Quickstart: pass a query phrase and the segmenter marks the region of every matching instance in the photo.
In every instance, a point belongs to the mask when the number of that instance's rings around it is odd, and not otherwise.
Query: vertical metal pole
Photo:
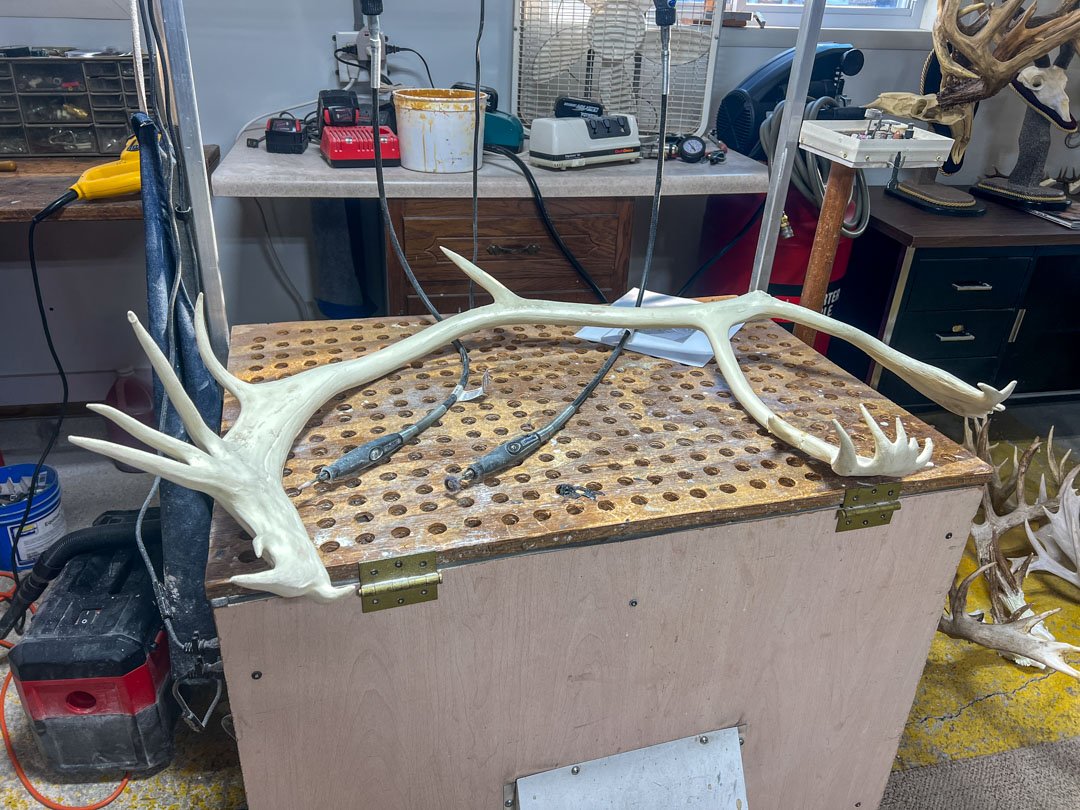
[[[191,207],[190,219],[195,245],[199,283],[204,297],[209,335],[215,353],[224,364],[228,354],[229,332],[222,282],[220,274],[210,190],[202,138],[182,0],[158,0],[159,4],[166,61],[171,82],[176,120],[172,122],[178,137],[177,149],[182,157],[181,165]]]
[[[826,0],[806,0],[796,41],[794,59],[781,118],[780,143],[770,167],[770,185],[758,241],[749,290],[767,290],[771,275],[779,229],[802,125],[810,79],[813,68]]]

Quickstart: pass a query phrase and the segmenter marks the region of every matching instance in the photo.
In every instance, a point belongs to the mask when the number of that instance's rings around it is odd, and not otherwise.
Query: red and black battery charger
[[[373,128],[369,126],[325,126],[321,134],[320,151],[328,164],[333,167],[374,167],[374,145]],[[383,165],[388,166],[400,166],[400,145],[397,137],[389,126],[379,126]]]
[[[48,590],[23,639],[8,653],[13,678],[39,747],[53,769],[66,773],[115,773],[119,771],[147,772],[169,763],[173,753],[173,730],[179,709],[171,693],[169,649],[147,571],[135,546],[127,546],[82,554],[70,560]]]

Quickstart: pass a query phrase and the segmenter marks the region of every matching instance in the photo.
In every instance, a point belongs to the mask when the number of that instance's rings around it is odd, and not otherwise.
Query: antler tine
[[[206,320],[204,293],[200,292],[197,298],[195,309],[194,325],[197,348],[205,366],[213,378],[227,391],[242,403],[245,390],[250,388],[251,384],[239,379],[230,373],[218,359],[214,352],[210,342]]]
[[[192,445],[157,431],[125,413],[107,405],[91,403],[87,405],[87,409],[104,417],[117,425],[130,435],[141,442],[181,461],[189,462],[198,457],[202,457],[204,453]]]
[[[171,403],[179,415],[191,439],[200,447],[208,452],[219,447],[221,439],[207,427],[200,413],[184,389],[170,363],[134,313],[129,311],[128,318],[139,342],[158,375]]]
[[[948,611],[939,618],[938,630],[951,637],[973,642],[1013,657],[1028,659],[1051,669],[1080,680],[1080,672],[1068,664],[1062,656],[1067,652],[1080,652],[1080,648],[1035,633],[1045,619],[1057,611],[1053,610],[1047,612],[994,623],[988,623],[977,620],[967,613],[966,603],[971,585],[981,574],[994,567],[994,562],[978,568],[958,583],[955,579],[948,595]]]
[[[68,440],[74,445],[159,476],[187,487],[214,494],[207,487],[208,481],[189,465],[172,459],[99,439],[71,435]]]

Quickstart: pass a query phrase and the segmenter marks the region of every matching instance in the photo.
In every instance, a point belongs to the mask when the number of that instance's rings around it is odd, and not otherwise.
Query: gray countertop
[[[373,168],[332,168],[326,164],[314,143],[303,155],[272,154],[238,144],[233,147],[211,176],[213,193],[220,197],[376,198],[377,192]],[[599,165],[580,169],[556,170],[532,167],[542,193],[547,197],[652,197],[656,164],[650,159],[636,163]],[[757,193],[768,192],[768,170],[764,165],[732,151],[725,162],[716,166],[671,160],[665,165],[664,196]],[[396,167],[385,171],[388,198],[471,198],[471,174],[432,174],[415,172]],[[486,154],[479,175],[479,196],[491,198],[529,197],[531,191],[516,167],[505,158]]]

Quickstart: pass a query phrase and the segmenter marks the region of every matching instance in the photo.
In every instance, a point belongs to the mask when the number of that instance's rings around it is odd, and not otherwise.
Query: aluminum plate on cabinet
[[[740,747],[740,734],[738,728],[728,728],[681,739],[523,777],[516,782],[516,806],[520,810],[653,810],[666,807],[693,808],[716,808],[720,810],[748,810]]]

